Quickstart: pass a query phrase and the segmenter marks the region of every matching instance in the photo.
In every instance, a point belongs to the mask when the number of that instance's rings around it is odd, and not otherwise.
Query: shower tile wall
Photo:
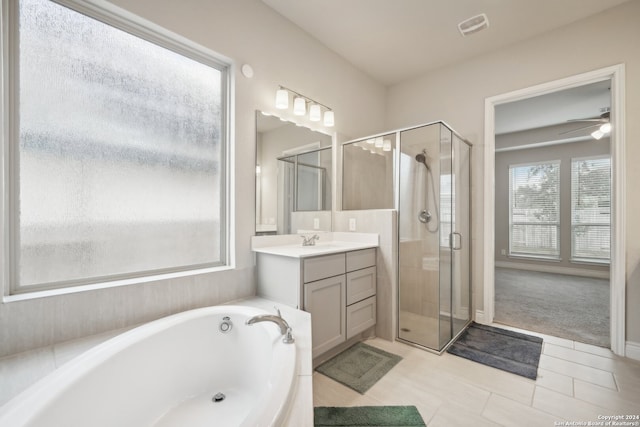
[[[439,281],[438,262],[437,257],[425,257],[422,255],[428,251],[423,247],[428,246],[428,242],[423,240],[411,240],[400,243],[401,251],[403,255],[400,259],[399,266],[402,275],[403,287],[400,303],[402,310],[424,316],[433,317],[437,317],[439,311],[438,296]]]

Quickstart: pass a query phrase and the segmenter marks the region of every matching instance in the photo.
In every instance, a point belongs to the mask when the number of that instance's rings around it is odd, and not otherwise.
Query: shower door
[[[469,268],[470,255],[469,198],[470,193],[469,172],[469,146],[441,122],[431,124],[400,132],[399,186],[398,219],[399,226],[398,267],[398,301],[399,307],[398,339],[440,352],[468,324],[470,317],[470,291]]]

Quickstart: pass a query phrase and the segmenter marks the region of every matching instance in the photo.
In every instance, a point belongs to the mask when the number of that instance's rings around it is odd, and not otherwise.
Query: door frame
[[[625,356],[625,293],[626,289],[625,242],[626,229],[625,214],[626,201],[625,162],[625,67],[623,63],[612,66],[525,88],[494,96],[485,99],[484,169],[483,174],[484,189],[483,260],[484,309],[476,311],[476,322],[488,324],[493,323],[495,308],[495,158],[495,106],[507,103],[606,80],[611,80],[611,117],[612,131],[610,137],[610,146],[612,173],[611,257],[610,272],[610,323],[611,349],[616,355]]]

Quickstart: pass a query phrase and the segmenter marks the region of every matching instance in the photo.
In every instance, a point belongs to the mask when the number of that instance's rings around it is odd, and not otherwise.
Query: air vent
[[[458,24],[458,28],[460,32],[464,37],[482,30],[488,28],[489,22],[486,14],[482,13],[466,20]]]

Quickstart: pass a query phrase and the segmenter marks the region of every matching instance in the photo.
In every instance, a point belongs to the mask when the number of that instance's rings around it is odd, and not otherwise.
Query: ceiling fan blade
[[[576,132],[587,129],[597,127],[601,124],[597,123],[595,124],[593,124],[585,126],[570,130],[559,133],[559,135],[563,135]]]

